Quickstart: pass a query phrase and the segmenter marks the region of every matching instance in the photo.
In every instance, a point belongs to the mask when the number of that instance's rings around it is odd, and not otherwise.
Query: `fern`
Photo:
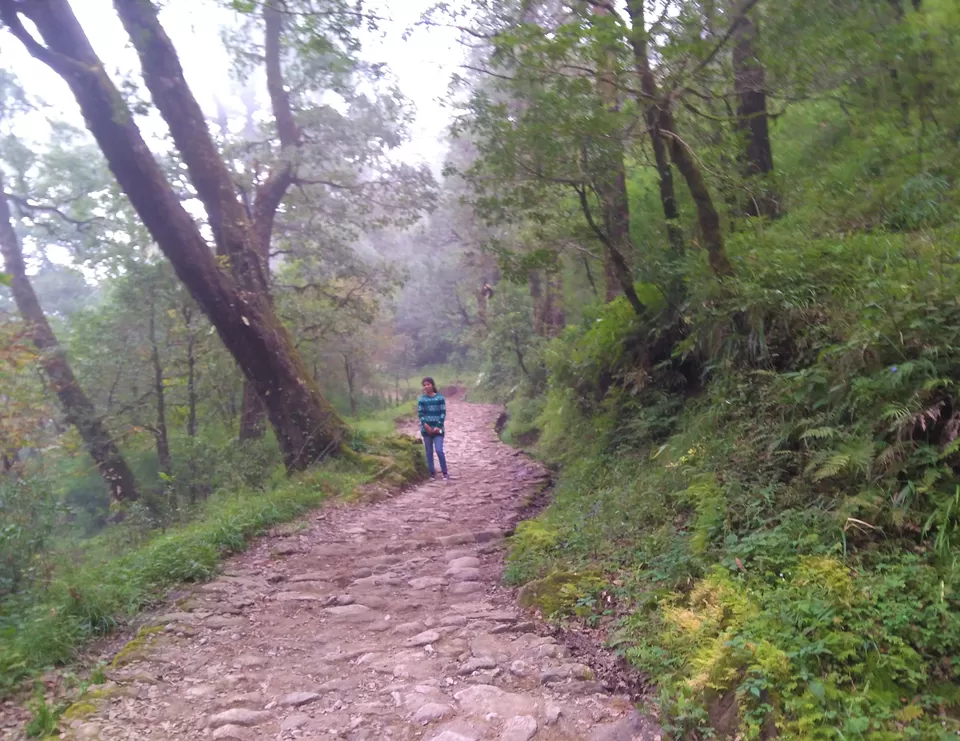
[[[823,440],[836,438],[841,435],[840,431],[836,428],[823,426],[807,430],[801,435],[801,439],[807,440],[805,439]]]

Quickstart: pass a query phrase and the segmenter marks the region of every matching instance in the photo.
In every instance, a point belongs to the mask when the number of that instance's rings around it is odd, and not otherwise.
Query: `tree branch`
[[[76,219],[65,214],[58,208],[54,206],[32,203],[26,198],[8,192],[4,192],[0,195],[8,200],[16,204],[21,211],[29,213],[36,212],[50,213],[58,217],[65,222],[78,227],[81,230],[103,220],[101,217],[93,217],[90,219]]]

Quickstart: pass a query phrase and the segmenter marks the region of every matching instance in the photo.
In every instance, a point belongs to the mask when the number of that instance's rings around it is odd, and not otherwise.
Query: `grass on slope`
[[[657,683],[665,724],[677,739],[720,737],[810,739],[944,739],[960,733],[960,312],[956,229],[948,225],[918,234],[887,232],[804,238],[789,217],[774,227],[741,234],[730,246],[740,274],[719,294],[707,277],[693,281],[684,340],[665,357],[646,356],[663,329],[654,318],[638,320],[620,300],[597,310],[546,348],[547,393],[512,403],[512,423],[539,430],[539,454],[563,465],[553,503],[541,517],[517,527],[507,575],[557,618],[609,622],[613,644]]]

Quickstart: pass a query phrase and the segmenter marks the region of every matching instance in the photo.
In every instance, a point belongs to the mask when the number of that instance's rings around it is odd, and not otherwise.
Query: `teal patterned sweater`
[[[442,436],[445,417],[445,401],[443,396],[438,393],[432,396],[424,395],[420,396],[418,400],[418,412],[421,428],[421,434],[427,435],[424,425],[428,424],[432,427],[440,429],[440,433]]]

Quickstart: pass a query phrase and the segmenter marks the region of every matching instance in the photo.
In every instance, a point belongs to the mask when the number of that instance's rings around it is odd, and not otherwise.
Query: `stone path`
[[[500,585],[502,535],[524,497],[543,485],[546,474],[536,464],[500,443],[493,430],[500,408],[449,402],[447,453],[454,479],[448,483],[429,483],[374,505],[329,507],[312,515],[305,528],[284,539],[266,538],[229,563],[220,579],[199,587],[152,623],[156,632],[144,631],[144,646],[122,656],[92,714],[66,721],[70,737],[103,741],[214,739],[344,739],[351,741],[652,741],[660,737],[624,698],[605,694],[589,667],[574,661],[565,647],[540,634]]]

